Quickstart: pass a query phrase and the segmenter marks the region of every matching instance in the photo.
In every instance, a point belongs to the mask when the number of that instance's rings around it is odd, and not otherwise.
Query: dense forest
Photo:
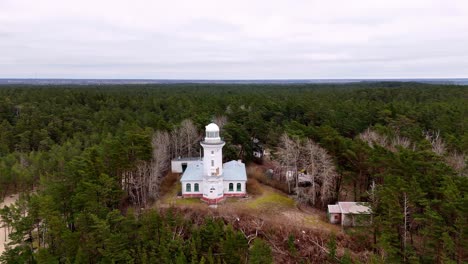
[[[292,263],[355,263],[362,262],[385,263],[461,263],[467,260],[468,236],[467,227],[468,211],[466,158],[468,147],[468,88],[464,86],[382,82],[373,83],[302,85],[235,85],[195,84],[88,86],[0,86],[0,190],[2,197],[21,192],[23,197],[13,206],[6,207],[0,212],[5,228],[11,229],[11,244],[0,258],[4,263],[270,263],[280,260]],[[338,201],[342,192],[348,190],[355,201],[370,202],[373,213],[372,225],[346,235],[355,237],[368,254],[353,255],[356,245],[348,245],[349,252],[337,254],[334,249],[340,238],[324,236],[326,253],[314,255],[286,236],[284,246],[289,252],[279,256],[277,248],[269,243],[265,234],[259,234],[252,242],[236,223],[215,215],[181,211],[175,208],[149,209],[148,205],[158,199],[159,181],[126,187],[134,178],[127,177],[148,173],[162,180],[168,168],[165,160],[183,153],[197,156],[196,137],[192,138],[187,150],[167,145],[172,134],[182,133],[188,127],[200,134],[208,122],[223,121],[222,135],[226,143],[224,150],[226,160],[241,159],[245,162],[261,162],[253,156],[254,145],[252,139],[258,139],[280,165],[306,169],[319,162],[324,167],[316,172],[320,191],[300,188],[285,191],[302,203],[325,211],[326,204]],[[271,230],[268,236],[280,235]]]

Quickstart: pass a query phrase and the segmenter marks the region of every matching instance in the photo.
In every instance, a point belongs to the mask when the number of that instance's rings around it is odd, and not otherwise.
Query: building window
[[[191,185],[192,184],[188,183],[186,185],[186,192],[191,192]]]
[[[241,183],[237,183],[237,191],[240,192],[241,190]]]
[[[214,160],[211,160],[211,166],[214,167]]]
[[[229,191],[232,192],[233,190],[233,185],[234,187],[233,183],[229,183]]]
[[[199,192],[199,185],[200,184],[196,183],[194,185],[194,192]]]
[[[211,151],[211,154],[214,155],[214,151]]]

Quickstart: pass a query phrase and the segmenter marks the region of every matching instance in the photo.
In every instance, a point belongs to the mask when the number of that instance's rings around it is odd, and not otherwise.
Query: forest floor
[[[296,227],[301,227],[321,230],[336,233],[342,229],[339,226],[328,223],[325,212],[306,206],[298,206],[292,198],[282,192],[264,184],[259,184],[259,194],[249,196],[245,198],[228,198],[223,202],[218,204],[217,208],[210,208],[210,210],[216,210],[220,213],[233,216],[246,214],[263,219],[267,219],[290,224]],[[178,180],[154,206],[163,208],[172,207],[178,207],[188,209],[201,209],[204,211],[209,206],[198,198],[182,198],[177,195],[181,187]]]

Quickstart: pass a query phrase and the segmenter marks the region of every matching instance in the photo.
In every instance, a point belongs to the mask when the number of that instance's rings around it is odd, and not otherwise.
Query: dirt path
[[[0,255],[3,254],[3,253],[5,249],[5,245],[9,242],[8,235],[8,231],[6,227],[0,227]],[[1,204],[0,202],[0,208],[3,208],[12,204],[19,198],[19,194],[15,194],[13,195],[7,196]],[[0,224],[3,226],[3,223]]]

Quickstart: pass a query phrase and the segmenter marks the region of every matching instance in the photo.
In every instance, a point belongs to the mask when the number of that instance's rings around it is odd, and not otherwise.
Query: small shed
[[[340,222],[342,226],[362,226],[367,225],[371,223],[371,209],[367,203],[363,202],[339,202],[334,205],[328,205],[328,214],[330,223],[335,224],[340,224]]]

